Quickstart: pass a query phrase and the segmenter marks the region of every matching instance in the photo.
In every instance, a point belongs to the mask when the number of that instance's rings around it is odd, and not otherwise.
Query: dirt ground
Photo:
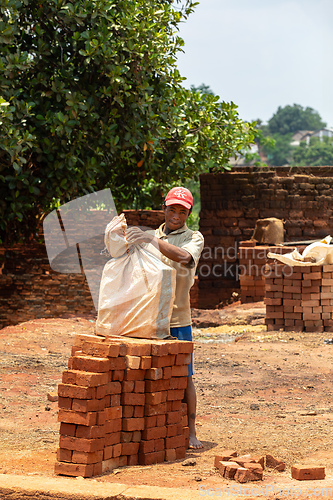
[[[263,484],[281,488],[296,484],[290,478],[290,466],[297,464],[326,466],[326,477],[324,481],[295,482],[305,491],[304,483],[314,487],[333,486],[333,403],[332,370],[333,346],[323,341],[333,335],[328,333],[267,332],[264,323],[264,303],[244,305],[236,303],[217,312],[211,311],[211,323],[220,325],[208,327],[210,312],[193,311],[195,342],[195,382],[198,398],[197,431],[205,449],[198,451],[188,450],[187,458],[195,458],[196,465],[183,467],[182,461],[146,466],[125,467],[95,478],[99,482],[181,487],[201,491],[202,497],[208,488],[222,488],[233,483],[222,478],[213,466],[214,456],[224,449],[234,449],[240,454],[270,454],[286,463],[285,472],[265,471]],[[93,333],[95,318],[73,318],[35,320],[0,329],[1,354],[0,405],[0,473],[52,476],[58,440],[57,403],[47,400],[47,393],[57,393],[57,385],[61,380],[62,371],[66,368],[75,333]]]

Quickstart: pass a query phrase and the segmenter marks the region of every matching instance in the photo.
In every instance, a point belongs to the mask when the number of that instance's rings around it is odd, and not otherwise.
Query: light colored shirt
[[[174,305],[170,323],[170,327],[181,327],[191,325],[190,294],[190,289],[194,282],[196,268],[202,251],[204,246],[204,239],[202,234],[198,231],[193,231],[185,225],[179,229],[166,234],[163,231],[165,224],[162,224],[155,232],[155,236],[160,239],[164,240],[171,244],[181,248],[189,252],[192,257],[191,261],[187,264],[181,264],[170,259],[161,254],[161,260],[176,270],[176,285]]]

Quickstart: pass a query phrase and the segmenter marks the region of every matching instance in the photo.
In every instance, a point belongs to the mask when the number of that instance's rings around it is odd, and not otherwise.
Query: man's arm
[[[131,227],[126,233],[127,241],[129,245],[135,244],[139,244],[143,242],[151,243],[166,257],[176,262],[186,265],[190,263],[192,259],[192,255],[186,250],[171,244],[154,236],[135,227]]]

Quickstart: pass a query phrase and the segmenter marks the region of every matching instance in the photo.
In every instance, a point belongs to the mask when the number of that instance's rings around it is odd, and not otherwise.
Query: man
[[[175,297],[170,324],[170,335],[181,340],[192,341],[190,301],[190,289],[193,284],[195,272],[204,244],[204,239],[200,232],[190,230],[186,225],[186,221],[191,212],[193,205],[193,198],[191,192],[183,187],[177,187],[170,190],[165,199],[163,206],[166,221],[156,230],[154,235],[142,231],[138,228],[130,228],[127,233],[127,240],[129,244],[135,244],[146,242],[153,244],[161,253],[161,260],[176,269],[176,284]],[[198,449],[203,447],[202,443],[196,437],[195,419],[196,415],[196,390],[192,379],[193,371],[193,355],[192,357],[189,372],[187,387],[185,391],[185,399],[188,409],[189,443],[190,448]]]

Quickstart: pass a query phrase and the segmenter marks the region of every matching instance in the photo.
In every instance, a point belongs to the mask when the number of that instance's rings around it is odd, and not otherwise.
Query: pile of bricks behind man
[[[306,241],[324,237],[333,232],[333,209],[332,205],[333,185],[333,166],[303,167],[276,167],[269,169],[251,166],[252,167],[233,167],[231,171],[216,174],[210,173],[200,174],[201,207],[199,228],[205,239],[205,250],[199,264],[199,307],[204,308],[213,308],[220,303],[230,299],[233,291],[239,292],[239,285],[236,272],[237,258],[231,250],[240,242],[251,238],[257,220],[272,217],[284,220],[285,241]],[[218,273],[208,272],[207,263],[213,271],[217,265]],[[204,273],[200,272],[201,266]]]
[[[184,458],[189,436],[186,404],[182,402],[187,381],[188,368],[194,343],[175,340],[162,341],[82,335],[76,335],[68,370],[63,372],[62,382],[58,387],[58,395],[60,430],[60,436],[55,473],[64,475],[90,477],[110,471],[120,466],[141,464],[146,465]]]
[[[279,263],[270,261],[267,265],[265,282],[266,294],[265,300],[266,306],[266,325],[269,330],[278,330],[282,328],[286,331],[305,331],[314,332],[333,331],[333,265],[315,266],[296,266],[292,267]]]
[[[290,247],[262,245],[256,245],[255,240],[240,241],[238,253],[239,265],[238,269],[239,273],[240,289],[240,298],[242,303],[250,303],[264,300],[265,294],[265,266],[267,262],[267,254],[270,252],[280,254],[287,253],[291,251]]]

